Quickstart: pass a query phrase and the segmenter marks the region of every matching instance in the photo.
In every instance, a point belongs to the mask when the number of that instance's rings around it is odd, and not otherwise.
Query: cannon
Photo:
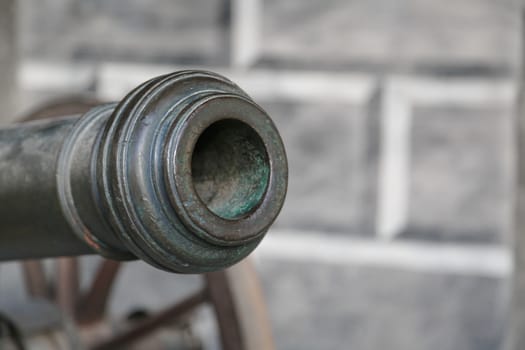
[[[21,123],[0,129],[0,260],[6,260],[96,254],[116,260],[141,259],[158,268],[179,273],[199,273],[223,269],[243,259],[257,246],[277,216],[284,202],[287,185],[287,161],[282,141],[272,120],[248,95],[233,83],[220,75],[204,71],[181,71],[151,79],[134,89],[121,102],[99,105],[82,115],[66,116],[62,118]]]

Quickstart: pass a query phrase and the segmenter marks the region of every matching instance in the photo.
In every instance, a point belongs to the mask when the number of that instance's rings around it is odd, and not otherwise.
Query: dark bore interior
[[[270,172],[270,166],[265,147],[259,135],[248,125],[240,121],[232,119],[227,119],[213,123],[201,134],[195,146],[192,157],[192,178],[195,191],[211,212],[224,219],[234,220],[242,217],[255,209],[261,201],[267,188]]]

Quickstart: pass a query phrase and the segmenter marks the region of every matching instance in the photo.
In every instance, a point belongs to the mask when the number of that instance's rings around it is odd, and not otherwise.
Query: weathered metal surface
[[[277,216],[284,201],[287,183],[287,168],[285,152],[277,130],[267,114],[233,83],[217,74],[199,71],[183,71],[155,78],[136,88],[118,104],[108,104],[93,109],[83,116],[21,124],[0,130],[0,224],[0,260],[95,253],[118,259],[140,258],[157,267],[176,272],[194,273],[217,270],[231,265],[245,257],[255,248]]]

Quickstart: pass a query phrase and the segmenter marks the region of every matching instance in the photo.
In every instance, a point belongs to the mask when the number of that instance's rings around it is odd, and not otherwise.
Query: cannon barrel
[[[179,273],[197,273],[219,269],[232,265],[246,256],[257,246],[279,213],[285,198],[287,183],[287,161],[281,138],[269,116],[232,82],[217,74],[201,71],[181,71],[152,79],[135,88],[121,102],[98,106],[83,115],[17,124],[0,129],[0,260],[35,258],[96,253],[106,257],[121,260],[139,258],[159,268]]]

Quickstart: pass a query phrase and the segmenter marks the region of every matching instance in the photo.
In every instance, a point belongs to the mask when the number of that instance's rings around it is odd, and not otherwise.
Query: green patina
[[[256,209],[263,198],[267,188],[270,175],[270,165],[264,144],[258,134],[245,123],[231,119],[226,119],[209,126],[199,138],[195,147],[192,158],[192,175],[195,191],[211,212],[224,219],[233,220],[241,218]]]

